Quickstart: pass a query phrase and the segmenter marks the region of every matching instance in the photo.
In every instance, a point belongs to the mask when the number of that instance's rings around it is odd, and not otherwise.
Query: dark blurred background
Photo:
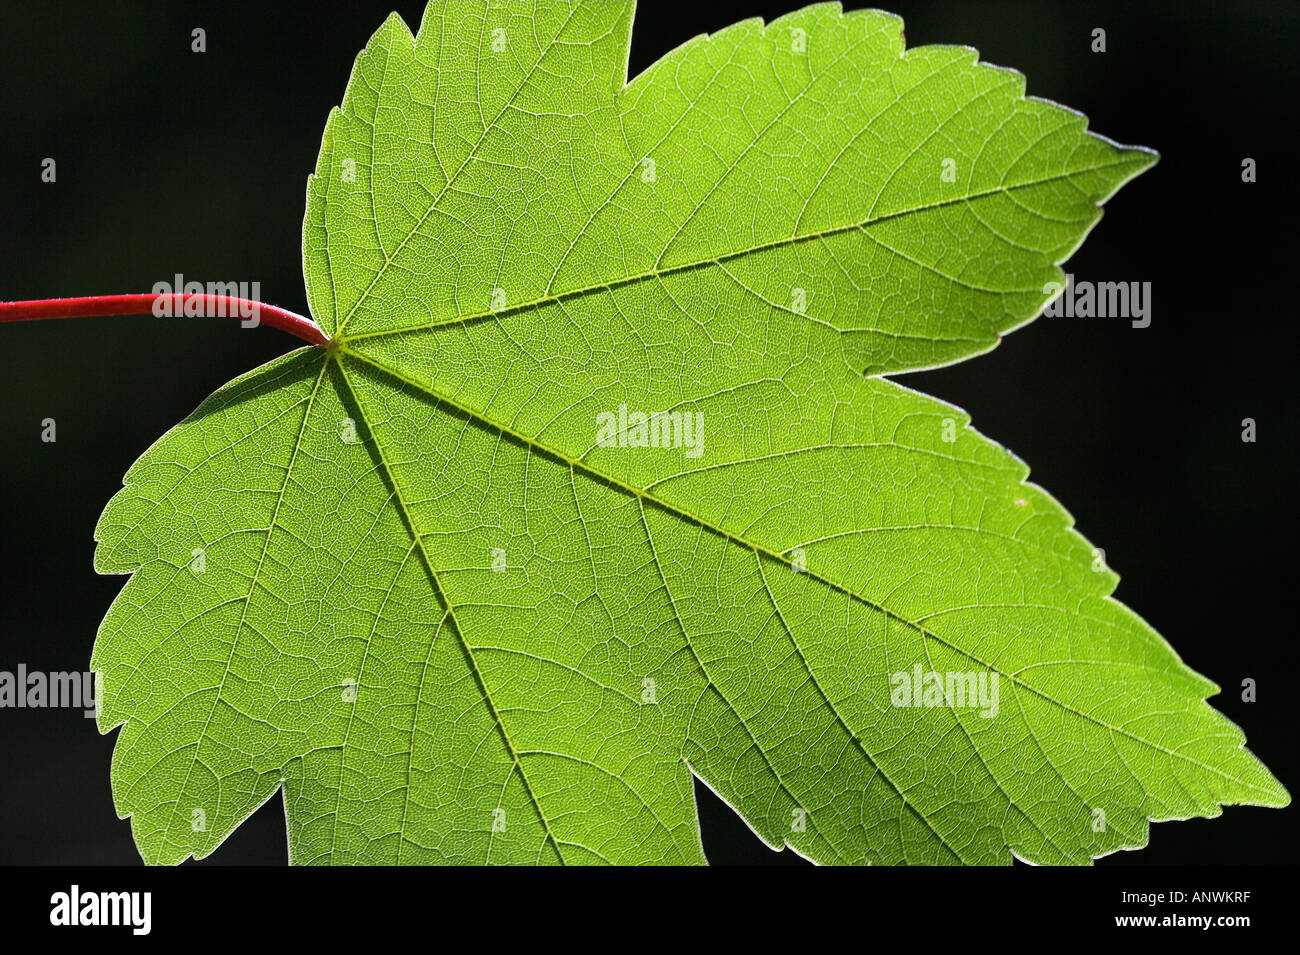
[[[1296,756],[1295,487],[1297,312],[1285,289],[1296,273],[1294,131],[1300,5],[1293,2],[925,2],[879,0],[905,18],[908,44],[961,43],[1028,76],[1028,92],[1082,110],[1098,133],[1160,150],[1163,160],[1110,202],[1108,214],[1067,268],[1081,279],[1153,282],[1153,324],[1136,330],[1123,320],[1042,318],[975,361],[903,380],[971,411],[975,426],[1022,456],[1124,578],[1117,593],[1167,637],[1188,664],[1226,689],[1213,703],[1246,731],[1251,747],[1293,792],[1300,786]],[[393,6],[416,27],[423,3],[19,3],[2,0],[0,21],[0,300],[148,290],[177,271],[191,278],[260,281],[263,300],[305,313],[300,234],[306,177],[314,166],[326,113],[341,97],[354,57]],[[0,427],[3,431],[0,669],[84,670],[98,623],[123,581],[92,570],[92,532],[99,513],[136,457],[219,385],[299,343],[269,328],[245,331],[229,320],[163,323],[145,316],[0,326]],[[137,863],[128,824],[116,818],[108,785],[112,743],[76,710],[0,710],[0,863]],[[1296,811],[1237,807],[1217,819],[1153,825],[1148,849],[1108,857],[1098,864],[1291,862],[1297,845]],[[692,36],[752,15],[774,17],[801,3],[655,3],[638,10],[630,73]],[[790,853],[772,854],[706,788],[698,787],[706,853],[718,863],[802,863]],[[203,863],[285,863],[284,821],[278,796]],[[1258,703],[1240,701],[1242,679],[1258,680]],[[1258,160],[1258,183],[1240,181],[1244,157]],[[41,443],[40,421],[57,419],[57,443]],[[1257,419],[1258,443],[1240,440],[1244,417]],[[190,52],[194,27],[206,29],[207,53]],[[57,159],[57,183],[39,178],[44,157]],[[1091,52],[1092,30],[1106,29],[1107,53]]]

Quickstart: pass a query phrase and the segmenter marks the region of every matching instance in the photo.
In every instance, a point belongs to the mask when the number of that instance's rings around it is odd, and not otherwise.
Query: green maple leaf
[[[1041,310],[1066,258],[1100,217],[1099,204],[1157,157],[1089,134],[1082,115],[1025,96],[1021,75],[979,63],[968,47],[904,48],[898,18],[826,4],[693,40],[626,83],[631,4],[430,4],[416,36],[391,16],[359,56],[341,108],[331,113],[307,199],[303,265],[313,315],[332,343],[291,353],[225,386],[135,463],[98,526],[97,570],[132,575],[101,626],[92,665],[103,674],[101,730],[121,726],[112,768],[114,798],[149,863],[204,856],[282,787],[292,862],[703,862],[691,775],[721,794],[765,841],[822,862],[1080,862],[1147,841],[1148,821],[1218,815],[1222,803],[1284,806],[1290,797],[1204,699],[1218,688],[1186,667],[1147,623],[1109,596],[1118,580],[1016,457],[971,429],[962,411],[877,376],[977,355]],[[934,697],[931,673],[958,677]]]

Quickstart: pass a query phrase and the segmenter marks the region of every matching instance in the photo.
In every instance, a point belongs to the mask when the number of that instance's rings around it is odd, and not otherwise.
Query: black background
[[[1296,487],[1294,240],[1295,157],[1292,136],[1300,7],[1297,3],[881,2],[905,17],[908,44],[961,43],[1028,76],[1028,92],[1079,108],[1099,133],[1160,150],[1162,161],[1112,199],[1105,218],[1067,267],[1081,279],[1153,282],[1153,322],[1144,330],[1115,319],[1041,318],[977,360],[902,380],[970,410],[976,427],[1021,455],[1123,577],[1118,594],[1166,636],[1188,664],[1226,688],[1214,704],[1245,729],[1252,748],[1292,791],[1297,787],[1294,492]],[[172,276],[260,281],[263,300],[306,314],[299,241],[305,188],[328,110],[340,100],[354,57],[394,4],[20,3],[2,0],[0,21],[0,300],[143,291]],[[230,320],[167,323],[143,316],[0,326],[0,415],[4,466],[0,478],[0,669],[84,670],[100,619],[122,582],[92,571],[92,527],[130,463],[223,382],[299,344],[272,329],[243,330]],[[117,820],[108,786],[111,742],[75,710],[0,710],[0,863],[138,863],[127,822]],[[1237,807],[1217,819],[1153,825],[1148,849],[1106,857],[1100,864],[1289,862],[1296,849],[1296,811]],[[799,3],[649,3],[637,12],[631,74],[690,37],[751,15],[776,16]],[[699,786],[705,852],[716,863],[796,862],[792,853],[772,854],[708,791]],[[285,862],[284,822],[277,796],[202,864]],[[1243,704],[1238,687],[1246,676],[1258,680],[1259,702]],[[40,442],[40,421],[57,419],[58,443]],[[422,3],[395,4],[409,25],[418,25]],[[42,158],[57,159],[57,183],[40,182]],[[1258,443],[1241,442],[1242,418],[1258,421]],[[192,28],[207,30],[207,53],[190,52]],[[1241,183],[1241,162],[1257,159],[1259,182]],[[1107,53],[1089,50],[1096,26],[1107,30]]]

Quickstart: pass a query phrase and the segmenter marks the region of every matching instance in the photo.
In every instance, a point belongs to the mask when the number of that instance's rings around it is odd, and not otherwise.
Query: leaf
[[[292,862],[703,862],[691,774],[722,795],[766,842],[826,863],[1077,863],[1147,842],[1148,821],[1218,815],[1220,804],[1286,805],[1287,792],[1243,746],[1243,734],[1203,701],[1218,688],[1186,667],[1153,629],[1110,596],[1118,580],[1016,457],[971,429],[962,411],[877,376],[968,358],[1040,312],[1058,267],[1101,216],[1097,206],[1156,157],[1087,133],[1083,116],[1024,95],[1021,75],[979,63],[968,47],[904,47],[898,18],[825,4],[692,40],[626,84],[631,4],[430,4],[417,36],[393,15],[359,55],[341,108],[331,113],[306,201],[304,267],[311,309],[332,344],[294,352],[226,385],[136,462],[98,524],[97,569],[133,575],[103,621],[92,665],[103,674],[101,730],[121,725],[112,770],[114,798],[149,863],[204,856],[282,787]],[[933,672],[986,690],[980,707],[951,687],[924,705],[896,705],[902,685]],[[637,411],[683,429],[655,448],[638,446]]]

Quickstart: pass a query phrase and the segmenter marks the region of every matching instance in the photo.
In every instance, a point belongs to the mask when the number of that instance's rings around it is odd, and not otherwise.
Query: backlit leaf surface
[[[312,313],[333,344],[293,352],[227,385],[137,461],[97,527],[99,571],[133,574],[102,625],[92,663],[104,676],[101,729],[119,726],[112,790],[147,862],[203,857],[282,786],[293,863],[702,863],[691,774],[723,796],[764,840],[825,863],[1073,863],[1146,842],[1148,821],[1218,815],[1221,803],[1285,804],[1289,796],[1205,700],[1217,687],[1190,670],[1143,620],[1109,596],[1118,580],[1016,457],[971,429],[962,411],[878,376],[975,356],[1040,311],[1063,262],[1100,217],[1099,204],[1156,157],[1091,135],[1081,114],[1024,96],[1024,79],[959,46],[904,49],[898,18],[826,4],[694,39],[627,82],[630,3],[431,3],[415,36],[393,15],[359,55],[341,107],[331,114],[307,197],[303,262]],[[899,673],[997,678],[997,705],[895,706]],[[639,413],[697,425],[659,448],[601,441],[601,424]]]

